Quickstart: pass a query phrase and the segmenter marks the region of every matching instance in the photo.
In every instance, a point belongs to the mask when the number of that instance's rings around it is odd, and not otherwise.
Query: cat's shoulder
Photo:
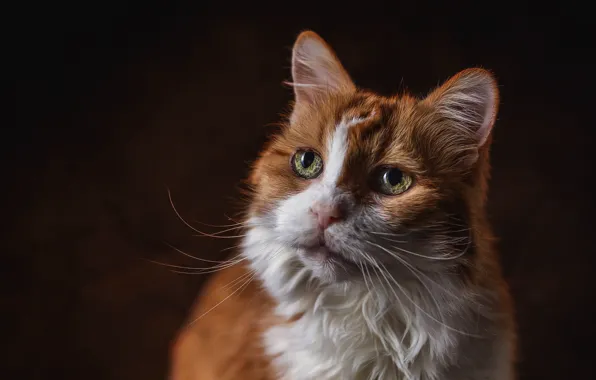
[[[262,346],[262,332],[274,322],[272,315],[273,302],[268,295],[261,287],[258,280],[246,265],[240,263],[219,271],[208,280],[199,297],[188,320],[173,344],[171,352],[171,361],[170,380],[204,380],[219,379],[272,380],[269,361],[264,354]]]

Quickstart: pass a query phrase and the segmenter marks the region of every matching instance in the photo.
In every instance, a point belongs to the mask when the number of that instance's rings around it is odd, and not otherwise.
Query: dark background
[[[164,379],[168,364],[168,349],[205,277],[175,274],[147,259],[178,265],[202,264],[172,250],[166,242],[202,258],[223,257],[237,241],[198,238],[176,218],[168,200],[167,187],[182,216],[193,223],[225,224],[240,208],[238,185],[255,155],[293,93],[280,82],[289,79],[290,48],[300,30],[312,28],[330,42],[358,85],[387,95],[405,89],[421,95],[459,70],[477,65],[492,69],[500,80],[502,100],[493,146],[493,174],[489,210],[499,241],[503,264],[517,304],[521,338],[520,379],[584,379],[592,374],[595,333],[593,216],[592,155],[593,103],[591,80],[593,69],[590,12],[566,1],[557,5],[493,2],[479,6],[461,3],[422,5],[415,2],[361,2],[357,5],[298,2],[276,5],[158,1],[133,2],[108,0],[73,3],[28,4],[14,19],[16,26],[3,37],[12,42],[4,50],[4,61],[12,66],[2,74],[16,84],[16,124],[6,123],[2,138],[2,233],[2,303],[10,320],[3,322],[3,378]]]

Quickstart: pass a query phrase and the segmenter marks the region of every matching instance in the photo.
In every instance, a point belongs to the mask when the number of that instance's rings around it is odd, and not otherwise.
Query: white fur
[[[332,138],[327,141],[329,141],[328,148],[328,158],[323,175],[323,181],[325,184],[330,186],[335,185],[341,173],[341,171],[344,165],[345,158],[347,151],[347,135],[349,127],[353,125],[353,123],[348,124],[349,123],[340,123],[335,130]]]

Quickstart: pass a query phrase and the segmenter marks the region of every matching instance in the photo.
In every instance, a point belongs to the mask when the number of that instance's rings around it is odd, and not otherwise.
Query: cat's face
[[[289,123],[265,150],[256,164],[251,178],[255,191],[251,212],[280,243],[296,254],[296,260],[311,270],[314,276],[326,282],[360,279],[365,271],[388,270],[404,276],[415,276],[417,270],[443,270],[457,265],[474,249],[468,225],[470,191],[481,191],[473,182],[480,149],[487,140],[495,117],[497,94],[494,82],[489,73],[480,69],[464,71],[422,100],[406,96],[388,98],[357,90],[330,48],[315,34],[307,32],[299,37],[294,48],[293,73],[296,101]]]

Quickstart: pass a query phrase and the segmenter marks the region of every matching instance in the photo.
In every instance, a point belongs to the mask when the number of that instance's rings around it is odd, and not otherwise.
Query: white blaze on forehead
[[[327,161],[325,164],[325,169],[323,175],[322,182],[328,185],[336,185],[342,170],[347,152],[347,138],[349,126],[342,122],[336,128],[332,136],[328,141],[327,148]]]
[[[337,126],[332,136],[328,141],[327,148],[327,161],[325,164],[325,170],[323,175],[322,182],[327,185],[335,185],[339,178],[346,159],[347,151],[347,138],[349,129],[373,116],[374,112],[365,118],[352,118],[348,120],[344,118]]]

